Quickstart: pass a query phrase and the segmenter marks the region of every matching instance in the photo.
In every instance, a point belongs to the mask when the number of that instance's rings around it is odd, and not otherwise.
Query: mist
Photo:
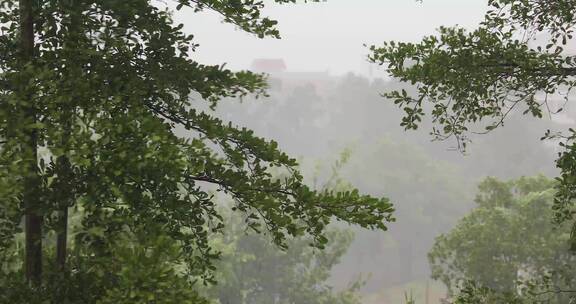
[[[55,303],[331,304],[416,304],[535,303],[565,304],[575,302],[576,200],[576,110],[573,105],[576,71],[572,34],[576,7],[548,7],[546,1],[523,2],[519,9],[503,0],[362,0],[294,1],[288,0],[172,1],[157,0],[56,5],[26,1],[0,7],[3,26],[0,47],[8,56],[0,61],[0,140],[0,303],[30,303],[49,298]]]
[[[458,25],[468,28],[474,28],[481,21],[487,6],[485,1],[432,0],[423,2],[398,0],[362,0],[356,1],[338,0],[316,3],[301,3],[286,5],[279,5],[272,1],[267,0],[263,14],[277,21],[282,39],[259,39],[253,35],[242,32],[233,25],[222,23],[219,15],[210,11],[195,14],[185,8],[175,15],[175,21],[184,24],[184,30],[195,35],[195,40],[200,46],[193,56],[200,62],[208,64],[219,64],[226,63],[227,67],[235,69],[248,69],[255,58],[282,58],[292,71],[327,71],[335,75],[343,75],[349,72],[365,75],[369,73],[370,67],[366,62],[367,50],[364,45],[378,44],[387,40],[417,41],[426,35],[434,34],[437,27]]]
[[[254,130],[257,135],[278,142],[282,150],[299,159],[307,179],[315,185],[321,185],[328,180],[334,164],[345,153],[348,159],[338,167],[338,177],[364,193],[389,197],[396,207],[395,221],[387,232],[373,232],[346,226],[354,232],[354,239],[340,261],[331,271],[329,283],[338,290],[359,279],[364,280],[360,291],[364,303],[401,303],[409,292],[418,303],[438,303],[446,294],[446,288],[441,282],[432,280],[427,256],[438,236],[451,230],[473,207],[478,185],[486,176],[506,180],[541,174],[551,178],[559,173],[554,164],[557,151],[556,144],[539,140],[545,130],[565,127],[567,122],[557,118],[534,119],[517,113],[512,115],[505,128],[496,129],[489,134],[474,136],[466,151],[456,149],[455,140],[435,141],[431,135],[432,123],[426,119],[417,131],[406,131],[400,124],[403,111],[380,94],[401,87],[413,93],[415,89],[390,77],[379,66],[366,62],[367,48],[363,45],[388,40],[417,41],[426,35],[432,35],[440,25],[458,25],[470,28],[477,26],[487,8],[484,1],[438,1],[419,3],[408,1],[335,1],[287,6],[271,4],[265,12],[279,21],[282,40],[261,40],[236,30],[229,24],[214,25],[218,16],[211,14],[195,15],[193,19],[185,19],[186,13],[179,14],[178,20],[194,33],[202,47],[195,55],[203,62],[226,62],[227,67],[268,74],[268,97],[222,100],[215,113],[224,120]]]

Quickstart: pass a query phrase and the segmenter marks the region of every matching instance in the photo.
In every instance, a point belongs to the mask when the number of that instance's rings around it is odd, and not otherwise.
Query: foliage
[[[115,276],[129,266],[135,273],[119,278],[119,285],[109,289],[102,301],[121,303],[122,283],[140,290],[149,290],[139,278],[145,277],[159,285],[162,277],[176,286],[183,285],[179,274],[150,267],[139,272],[126,260],[128,256],[147,258],[148,244],[137,236],[155,233],[151,238],[168,238],[176,243],[181,272],[212,282],[213,260],[219,256],[208,243],[210,235],[223,229],[225,222],[216,209],[212,190],[222,191],[234,200],[233,209],[244,215],[249,226],[255,230],[268,230],[276,244],[286,246],[286,237],[307,235],[319,249],[326,245],[325,227],[334,219],[373,229],[386,230],[385,222],[391,220],[392,206],[387,199],[363,195],[356,191],[315,191],[304,185],[295,160],[279,150],[276,143],[255,136],[252,131],[227,123],[200,109],[205,103],[214,108],[220,98],[263,93],[265,86],[262,76],[244,72],[233,72],[221,66],[207,66],[194,61],[192,55],[197,45],[192,36],[182,33],[182,25],[173,24],[171,11],[152,1],[144,0],[110,1],[86,0],[23,1],[2,0],[0,4],[0,127],[0,241],[3,254],[11,253],[23,214],[44,226],[38,240],[49,245],[44,254],[53,249],[47,240],[49,231],[61,233],[56,214],[73,206],[82,209],[82,221],[73,238],[80,257],[107,269]],[[262,1],[194,1],[180,0],[178,7],[189,6],[195,11],[210,9],[222,15],[225,21],[259,36],[278,36],[274,21],[261,16]],[[25,57],[21,43],[25,37],[22,27],[31,29],[32,50]],[[127,237],[132,240],[128,249],[115,242]],[[68,272],[85,271],[80,265],[69,265]],[[134,296],[148,298],[150,293],[140,292]],[[188,294],[172,295],[182,301]],[[36,251],[32,258],[41,258],[42,251]],[[62,170],[61,162],[68,162],[68,170]],[[155,243],[150,250],[163,250]],[[127,264],[119,267],[111,259]],[[280,3],[296,2],[292,0],[276,0]],[[4,272],[3,276],[13,276],[14,272]]]
[[[235,121],[271,138],[277,139],[282,147],[295,154],[314,155],[324,160],[335,151],[347,146],[351,152],[349,162],[341,169],[341,176],[363,192],[378,196],[385,193],[391,200],[397,202],[395,216],[398,220],[386,234],[355,229],[355,238],[347,253],[333,271],[336,285],[343,286],[358,273],[371,274],[362,291],[374,294],[374,302],[391,301],[402,302],[404,289],[391,291],[383,288],[428,278],[430,274],[426,256],[433,244],[435,237],[450,230],[473,206],[474,185],[487,174],[504,178],[512,178],[544,172],[549,175],[558,173],[552,168],[556,153],[538,139],[544,129],[557,127],[552,121],[516,116],[510,117],[506,128],[496,130],[489,136],[478,136],[464,157],[457,153],[447,153],[445,144],[428,144],[428,134],[419,133],[407,137],[404,130],[397,125],[402,112],[392,104],[384,102],[377,92],[401,88],[412,91],[407,85],[395,81],[371,80],[361,76],[349,74],[342,76],[326,76],[330,88],[328,92],[316,91],[302,79],[302,87],[289,88],[270,92],[270,96],[261,101],[248,97],[241,102],[223,101],[217,110],[217,114]],[[305,173],[310,165],[306,156],[301,163]],[[438,284],[438,297],[445,290]],[[319,168],[326,176],[330,168]],[[423,286],[414,286],[414,290],[424,290]],[[291,77],[288,70],[286,80]]]
[[[408,94],[406,90],[397,90],[385,94],[406,112],[401,125],[408,129],[416,129],[428,108],[435,126],[432,133],[439,139],[455,137],[460,147],[465,148],[470,132],[486,133],[504,124],[508,115],[517,115],[518,109],[524,114],[541,117],[546,113],[550,115],[561,112],[571,96],[571,92],[576,84],[576,57],[569,52],[567,46],[573,39],[576,10],[576,3],[571,0],[550,1],[538,0],[490,0],[488,10],[483,21],[477,29],[471,32],[458,27],[440,27],[439,34],[426,37],[419,43],[389,42],[380,47],[372,45],[370,60],[385,66],[392,76],[416,86],[416,94]],[[561,221],[573,218],[573,206],[575,199],[573,171],[574,165],[574,131],[570,130],[568,134],[556,136],[554,132],[547,132],[545,138],[563,137],[563,149],[556,164],[561,171],[555,205],[556,218]],[[473,131],[481,124],[485,130]]]
[[[513,293],[508,292],[502,293],[495,292],[488,288],[480,286],[474,282],[465,282],[464,285],[455,298],[453,304],[464,304],[483,303],[487,303],[528,304],[524,300],[517,295]]]
[[[476,201],[477,207],[460,221],[452,231],[438,237],[429,255],[433,278],[442,280],[458,300],[454,303],[517,303],[513,301],[536,299],[550,301],[545,303],[565,303],[568,299],[565,294],[553,292],[560,290],[569,290],[576,282],[573,272],[574,256],[568,249],[567,242],[570,236],[570,229],[567,225],[557,226],[552,222],[553,214],[551,207],[554,197],[554,181],[538,175],[505,182],[492,178],[485,179],[480,185]]]
[[[409,295],[406,291],[404,294],[404,298],[405,304],[415,304],[414,296],[413,295],[411,291]]]
[[[138,236],[125,234],[111,245],[107,256],[95,256],[83,248],[72,246],[72,253],[69,257],[67,272],[61,272],[51,260],[55,252],[45,252],[47,266],[44,284],[39,287],[32,287],[25,280],[20,267],[0,276],[0,303],[85,303],[90,304],[123,303],[183,303],[200,304],[206,302],[198,294],[186,273],[182,271],[180,257],[182,251],[171,238],[159,234],[153,227],[149,227],[148,234]]]
[[[403,90],[386,94],[405,109],[406,115],[402,124],[409,129],[416,128],[423,114],[422,109],[423,102],[432,103],[432,117],[442,128],[434,130],[438,137],[464,136],[468,129],[465,124],[494,118],[496,123],[488,125],[488,129],[496,128],[514,107],[521,106],[527,108],[526,112],[541,118],[547,99],[542,102],[536,100],[539,93],[551,95],[560,90],[568,90],[573,86],[572,75],[573,58],[562,51],[570,36],[571,16],[576,7],[571,1],[561,1],[551,6],[544,1],[491,0],[489,10],[479,28],[470,33],[461,28],[440,27],[438,36],[427,36],[419,43],[388,42],[382,47],[372,46],[371,61],[387,65],[388,72],[403,81],[418,85],[418,98],[409,97]],[[550,33],[550,43],[543,47],[532,48],[529,44],[530,39],[543,32]]]
[[[272,244],[266,236],[259,234],[247,234],[245,225],[238,216],[229,216],[227,221],[228,225],[222,237],[216,236],[213,241],[222,252],[222,257],[216,265],[217,269],[217,285],[211,286],[207,292],[209,297],[217,299],[219,303],[242,304],[247,303],[256,304],[279,303],[332,303],[350,304],[359,303],[359,296],[356,290],[361,286],[361,282],[356,282],[347,290],[335,292],[326,282],[330,275],[332,267],[338,263],[350,244],[353,237],[350,231],[331,228],[327,235],[329,241],[325,249],[320,251],[309,246],[311,240],[306,238],[299,238],[290,241],[286,250],[281,250]]]
[[[176,0],[179,9],[185,6],[193,8],[196,12],[207,9],[213,10],[223,16],[225,22],[234,24],[247,32],[256,34],[261,38],[269,36],[280,38],[280,33],[276,27],[277,21],[261,16],[261,12],[265,5],[264,1],[254,0],[236,0],[232,1],[214,0]],[[274,0],[275,3],[285,4],[286,3],[296,3],[298,0]],[[326,0],[304,0],[304,2],[321,2]]]
[[[408,137],[398,125],[400,111],[382,100],[377,92],[400,85],[394,81],[373,80],[357,75],[332,76],[325,74],[328,90],[314,90],[313,86],[307,84],[306,74],[296,73],[293,77],[288,70],[285,77],[280,76],[275,80],[289,82],[295,76],[302,77],[301,86],[284,86],[282,90],[271,91],[270,96],[263,100],[246,97],[241,102],[221,101],[216,114],[231,119],[270,138],[277,139],[280,146],[294,154],[306,155],[300,163],[305,176],[315,176],[317,180],[309,179],[309,184],[321,183],[329,179],[332,169],[328,166],[318,166],[311,156],[326,164],[326,159],[332,159],[335,151],[350,151],[350,158],[340,171],[342,178],[361,191],[376,196],[386,194],[393,202],[403,202],[395,206],[395,216],[398,220],[386,234],[354,228],[355,238],[348,252],[334,269],[334,283],[343,287],[359,273],[372,273],[363,290],[367,292],[375,292],[385,286],[391,286],[428,278],[429,273],[426,255],[438,234],[448,231],[471,206],[471,195],[476,179],[488,172],[495,174],[503,172],[515,176],[520,172],[540,172],[541,163],[534,162],[532,157],[545,157],[546,147],[520,139],[512,140],[505,134],[499,133],[474,146],[476,150],[464,160],[460,155],[446,153],[445,148],[428,143],[428,135]],[[493,156],[492,145],[499,145],[508,151],[514,162]],[[525,121],[517,129],[520,134],[538,133],[538,126]],[[319,77],[315,72],[309,78]],[[393,301],[402,301],[401,297]]]

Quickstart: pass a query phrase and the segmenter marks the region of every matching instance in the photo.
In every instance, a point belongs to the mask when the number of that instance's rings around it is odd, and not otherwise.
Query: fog
[[[336,169],[338,178],[365,193],[389,197],[396,207],[396,222],[391,224],[388,232],[373,232],[351,227],[355,234],[354,240],[340,261],[331,271],[329,283],[339,290],[360,277],[365,281],[360,290],[363,303],[402,303],[405,293],[412,293],[418,303],[440,303],[439,299],[445,296],[446,288],[441,282],[432,280],[427,256],[436,237],[451,230],[475,205],[474,200],[479,182],[489,176],[505,180],[540,174],[551,177],[558,173],[554,165],[557,151],[554,143],[539,141],[545,130],[563,128],[574,116],[569,113],[559,118],[533,119],[515,112],[504,127],[485,135],[472,136],[472,142],[466,151],[454,150],[455,141],[432,141],[430,121],[424,121],[419,130],[407,132],[399,125],[403,112],[379,94],[388,90],[403,87],[409,90],[413,89],[390,78],[379,68],[366,62],[367,49],[363,44],[375,44],[389,40],[417,41],[425,35],[432,35],[440,25],[460,25],[471,29],[478,25],[486,9],[486,1],[430,0],[421,3],[403,0],[331,0],[324,3],[285,5],[269,4],[265,14],[278,20],[282,39],[260,39],[235,29],[233,25],[219,23],[220,16],[210,13],[192,14],[184,11],[176,15],[176,20],[184,23],[186,30],[194,34],[200,46],[194,58],[203,63],[219,64],[223,62],[233,70],[249,69],[256,72],[269,74],[269,97],[221,101],[215,113],[223,119],[254,130],[258,135],[278,142],[281,148],[299,160],[309,182],[320,185],[328,179],[334,164],[344,154],[350,157]]]
[[[196,41],[200,46],[195,54],[199,62],[210,64],[220,64],[225,62],[230,69],[247,69],[255,58],[283,58],[292,71],[328,71],[336,75],[341,75],[351,72],[367,74],[370,67],[364,61],[367,54],[364,44],[375,44],[389,40],[418,41],[422,36],[433,34],[438,27],[456,25],[472,28],[480,22],[486,10],[486,1],[474,0],[463,1],[453,0],[432,0],[421,3],[413,0],[333,0],[317,3],[304,3],[280,5],[267,0],[264,14],[278,21],[282,39],[260,39],[236,29],[233,25],[222,23],[220,15],[208,11],[196,14],[184,9],[175,16],[175,20],[184,24],[184,29],[196,36]]]
[[[311,304],[576,304],[576,107],[571,103],[576,97],[576,1],[514,0],[79,0],[54,1],[0,0],[0,247],[0,303]]]

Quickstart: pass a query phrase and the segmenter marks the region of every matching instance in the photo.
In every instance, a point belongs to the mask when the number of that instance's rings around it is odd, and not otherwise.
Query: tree
[[[400,111],[390,104],[383,103],[378,92],[398,84],[394,82],[374,81],[350,74],[340,77],[330,77],[330,90],[321,95],[317,94],[307,86],[270,92],[270,99],[265,102],[248,97],[241,102],[222,102],[217,111],[222,117],[227,117],[258,132],[278,140],[282,147],[296,154],[306,155],[300,163],[304,172],[319,172],[305,176],[316,176],[315,181],[320,183],[331,176],[332,168],[325,163],[332,151],[346,149],[350,151],[349,160],[339,171],[343,177],[362,192],[375,196],[387,195],[392,201],[403,203],[395,208],[395,216],[398,220],[386,234],[355,229],[355,238],[342,263],[334,267],[334,281],[337,286],[344,286],[359,273],[372,273],[363,288],[363,292],[375,292],[385,287],[429,278],[429,271],[426,255],[438,234],[448,231],[471,207],[470,195],[476,182],[489,167],[513,175],[523,169],[539,173],[539,164],[533,162],[534,158],[527,157],[522,168],[505,160],[484,157],[492,150],[489,144],[477,143],[467,162],[463,162],[458,155],[448,154],[438,145],[426,145],[427,135],[408,137],[398,125]],[[533,155],[541,156],[546,149],[536,139],[534,144],[517,145],[523,140],[511,141],[500,133],[484,139],[495,140],[504,148],[520,152],[529,148]],[[538,132],[539,128],[523,120],[518,132]],[[447,156],[453,156],[449,162],[443,161]],[[385,267],[385,272],[374,270]],[[311,155],[317,157],[315,161],[310,159]]]
[[[287,236],[308,235],[320,249],[326,244],[325,227],[333,218],[373,229],[386,229],[385,222],[391,220],[392,206],[387,199],[370,197],[355,191],[314,191],[303,183],[295,160],[278,150],[276,142],[261,139],[249,131],[224,122],[199,109],[204,102],[214,108],[220,98],[264,93],[264,77],[246,72],[233,72],[221,66],[208,66],[193,61],[190,56],[197,46],[192,36],[182,33],[182,25],[173,24],[170,10],[147,0],[108,1],[94,0],[2,0],[0,4],[0,135],[3,139],[0,151],[0,243],[3,254],[14,245],[14,237],[20,230],[20,219],[25,216],[25,276],[38,288],[42,280],[43,245],[52,230],[58,234],[58,262],[63,266],[62,256],[65,251],[67,212],[71,206],[82,211],[80,230],[75,235],[76,250],[83,253],[82,259],[120,258],[120,250],[129,239],[138,244],[140,235],[167,237],[177,243],[187,273],[211,281],[212,260],[219,256],[208,243],[210,233],[222,231],[224,224],[209,190],[216,189],[229,195],[235,202],[233,209],[243,213],[250,227],[257,230],[264,224],[276,244],[284,246]],[[262,2],[247,1],[179,0],[174,2],[179,10],[187,6],[194,11],[213,10],[222,15],[223,20],[259,37],[280,37],[274,21],[261,16]],[[276,0],[277,3],[290,3],[296,0]]]
[[[546,112],[550,115],[560,112],[571,97],[570,93],[576,84],[576,58],[571,53],[567,43],[573,40],[574,20],[576,13],[576,3],[569,0],[552,1],[536,0],[489,0],[489,9],[478,29],[470,32],[458,27],[440,27],[438,35],[425,37],[420,43],[389,42],[381,46],[372,46],[369,61],[386,66],[387,71],[393,76],[417,87],[417,93],[413,95],[402,89],[385,94],[406,112],[401,124],[407,129],[416,129],[426,112],[430,114],[435,125],[432,134],[438,139],[456,138],[459,147],[465,148],[470,133],[485,133],[503,125],[509,115],[529,114],[541,118]],[[576,163],[576,133],[571,128],[568,133],[558,134],[547,130],[545,137],[563,139],[561,145],[564,149],[555,163],[561,171],[554,207],[557,221],[561,222],[573,218],[576,193],[575,173]],[[485,129],[474,131],[478,126]]]
[[[207,290],[208,297],[216,299],[222,304],[308,303],[313,304],[357,304],[360,300],[358,290],[363,284],[358,279],[342,291],[335,292],[327,282],[331,275],[334,266],[338,264],[353,240],[353,231],[333,227],[327,232],[328,244],[322,251],[309,246],[314,240],[304,237],[291,240],[284,251],[270,243],[268,238],[261,234],[246,234],[246,223],[239,217],[232,214],[227,216],[228,224],[223,235],[216,235],[210,240],[224,253],[218,263],[217,284]],[[315,188],[344,190],[353,188],[340,174],[343,167],[349,161],[350,155],[349,151],[342,151],[331,165],[331,170],[323,182],[319,184],[320,172],[316,172],[313,184]],[[322,166],[323,160],[316,165]]]
[[[301,238],[290,241],[286,251],[281,250],[269,242],[265,236],[257,234],[246,234],[246,227],[238,216],[229,216],[226,230],[224,234],[213,239],[214,244],[223,252],[222,257],[217,264],[217,284],[209,288],[208,294],[223,304],[228,303],[242,304],[247,303],[257,304],[278,303],[308,303],[312,304],[331,303],[354,304],[359,302],[359,296],[355,289],[361,286],[360,282],[353,283],[349,289],[339,292],[335,292],[326,283],[333,266],[337,264],[351,243],[353,236],[351,232],[332,228],[328,233],[329,243],[323,251],[316,250],[309,246],[311,239]]]
[[[576,283],[573,266],[575,257],[569,250],[567,242],[570,236],[570,227],[566,224],[559,227],[552,223],[553,212],[551,208],[554,198],[554,181],[540,176],[503,182],[491,177],[486,179],[479,185],[479,192],[476,198],[476,208],[467,215],[448,233],[439,236],[429,254],[433,278],[441,280],[449,289],[450,293],[465,303],[512,303],[502,299],[513,298],[525,301],[536,300],[540,303],[566,303],[575,295],[568,292],[556,292],[570,290]],[[492,301],[473,301],[481,297],[494,297]]]

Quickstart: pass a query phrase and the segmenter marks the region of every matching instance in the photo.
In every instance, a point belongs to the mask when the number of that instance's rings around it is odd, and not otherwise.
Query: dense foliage
[[[279,150],[275,142],[256,137],[252,131],[225,122],[200,109],[204,103],[214,108],[221,97],[263,93],[265,84],[261,76],[245,72],[232,72],[221,66],[207,66],[194,61],[191,56],[197,46],[192,36],[182,33],[182,26],[172,23],[171,11],[155,1],[139,0],[115,1],[81,0],[2,0],[0,4],[0,135],[3,139],[0,151],[0,239],[3,279],[12,282],[24,272],[36,290],[54,291],[43,287],[56,281],[48,278],[55,272],[62,277],[73,275],[99,281],[88,286],[105,292],[90,300],[106,303],[123,303],[135,297],[149,297],[164,278],[174,286],[189,286],[190,276],[212,281],[212,260],[218,257],[208,241],[211,234],[222,230],[226,223],[218,212],[211,190],[221,191],[234,200],[233,209],[243,213],[250,228],[269,231],[275,243],[284,247],[287,237],[307,235],[321,249],[326,245],[325,228],[331,220],[336,219],[372,229],[386,229],[385,222],[391,220],[392,207],[387,199],[367,196],[355,191],[315,191],[304,184],[295,160]],[[188,5],[195,12],[208,9],[220,13],[224,20],[256,35],[278,37],[276,22],[261,16],[262,1],[191,1],[173,1],[180,8]],[[129,256],[155,259],[181,265],[176,269],[136,268]],[[80,224],[73,233],[74,253],[67,252],[68,210],[78,210]],[[8,295],[17,290],[28,297],[36,294],[4,283],[0,295]],[[14,238],[22,231],[21,218],[25,221],[24,248]],[[54,272],[44,271],[52,255],[57,256]],[[166,238],[174,243],[174,252],[162,245]],[[7,263],[18,255],[25,263]],[[184,293],[173,296],[189,299],[195,295]],[[280,3],[296,2],[291,0],[276,0]],[[75,277],[71,282],[83,282]]]
[[[479,185],[479,192],[476,198],[476,208],[463,218],[449,233],[439,236],[429,255],[433,278],[443,281],[454,296],[464,303],[521,303],[535,301],[539,303],[566,303],[576,295],[570,293],[571,287],[575,285],[574,266],[575,257],[569,250],[567,241],[570,237],[570,225],[555,226],[552,220],[553,216],[551,207],[554,199],[554,181],[541,176],[503,182],[493,178],[487,178]],[[517,299],[513,301],[504,299]]]
[[[259,234],[247,234],[245,224],[237,217],[228,217],[227,226],[223,235],[213,239],[214,245],[222,251],[222,257],[216,265],[217,269],[217,284],[211,287],[207,292],[209,297],[217,299],[219,303],[240,304],[295,303],[326,304],[360,304],[357,289],[361,286],[361,282],[353,283],[348,289],[338,292],[334,291],[327,283],[332,267],[338,263],[348,248],[353,238],[352,232],[332,228],[327,235],[329,242],[325,249],[320,251],[309,246],[311,239],[301,238],[290,241],[287,250],[283,251],[272,244],[266,236]]]
[[[349,160],[339,171],[343,178],[363,192],[378,196],[385,194],[396,203],[395,216],[398,220],[386,234],[358,229],[354,231],[356,236],[341,264],[334,267],[334,283],[342,287],[359,273],[371,274],[362,290],[366,293],[378,293],[386,297],[396,293],[381,290],[416,281],[425,281],[429,276],[429,268],[426,257],[437,236],[450,230],[473,206],[474,186],[487,175],[510,178],[541,173],[555,174],[554,166],[555,152],[538,139],[543,129],[558,127],[555,122],[521,117],[512,117],[507,127],[495,131],[489,136],[478,136],[466,155],[447,151],[452,143],[430,143],[429,134],[418,133],[408,136],[398,124],[402,113],[392,103],[384,102],[378,92],[399,88],[412,89],[394,80],[387,81],[350,74],[340,76],[321,74],[326,84],[322,86],[314,85],[320,77],[317,73],[305,73],[291,72],[290,65],[284,75],[273,75],[276,83],[284,85],[270,91],[270,96],[261,101],[247,96],[240,104],[231,100],[221,102],[215,114],[253,129],[259,134],[278,140],[280,146],[293,154],[305,156],[301,162],[304,172],[322,172],[316,179],[321,182],[330,175],[331,168],[309,160],[316,156],[323,165],[333,152],[343,150],[350,151]],[[292,84],[295,77],[301,77],[297,85]]]
[[[459,27],[441,27],[438,35],[427,36],[420,43],[389,42],[381,46],[371,46],[370,61],[386,66],[388,73],[402,81],[416,86],[417,92],[411,95],[405,90],[395,90],[385,94],[406,112],[401,125],[408,129],[417,128],[425,113],[429,112],[435,125],[432,133],[439,139],[455,137],[462,148],[466,145],[470,133],[486,133],[502,125],[508,116],[526,114],[541,118],[546,114],[553,115],[565,109],[572,97],[571,91],[576,86],[576,58],[571,51],[570,42],[574,41],[573,34],[576,23],[576,3],[571,0],[550,1],[540,0],[489,0],[489,9],[484,19],[476,30],[469,32]],[[569,129],[565,134],[547,131],[544,137],[561,139],[562,150],[556,163],[561,171],[554,208],[556,221],[561,222],[573,218],[576,193],[574,172],[576,155],[575,134],[573,129]],[[485,129],[473,130],[481,125]]]
[[[24,277],[17,274],[22,266],[22,251],[19,247],[23,242],[15,242],[16,248],[11,248],[3,252],[2,271],[0,278],[0,303],[63,303],[67,304],[84,303],[166,303],[178,303],[197,304],[208,303],[197,293],[197,288],[193,286],[182,262],[182,251],[176,242],[153,227],[148,227],[145,232],[141,232],[137,235],[123,236],[108,246],[106,255],[95,255],[93,250],[88,249],[80,242],[71,242],[69,255],[67,261],[67,271],[63,272],[55,262],[52,248],[45,249],[44,263],[43,284],[32,289]]]

